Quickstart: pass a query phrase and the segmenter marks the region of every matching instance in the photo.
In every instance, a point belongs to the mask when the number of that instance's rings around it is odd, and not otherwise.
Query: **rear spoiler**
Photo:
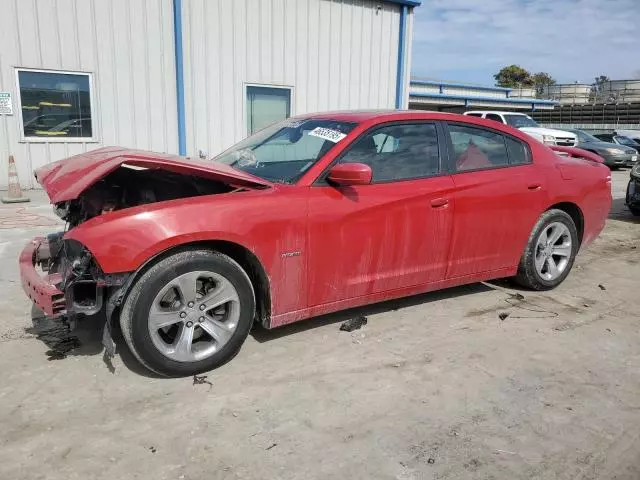
[[[590,161],[598,163],[604,164],[604,159],[600,156],[592,152],[588,151],[578,148],[574,147],[556,146],[548,146],[553,150],[557,152],[563,153],[572,158],[581,158]]]

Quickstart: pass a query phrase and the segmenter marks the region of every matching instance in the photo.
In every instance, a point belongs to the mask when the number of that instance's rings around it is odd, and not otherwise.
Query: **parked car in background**
[[[624,136],[629,138],[636,142],[636,143],[640,144],[640,130],[616,130],[616,134]]]
[[[610,133],[608,134],[594,134],[593,136],[600,140],[608,143],[612,143],[629,147],[633,148],[640,153],[640,141],[636,141],[629,137],[623,135],[619,135],[615,133]]]
[[[553,147],[577,158],[561,158],[550,148],[511,127],[473,117],[434,112],[408,111],[327,113],[302,116],[269,126],[209,161],[117,148],[99,149],[47,165],[34,173],[68,230],[32,240],[19,256],[23,290],[48,315],[76,317],[104,312],[108,322],[118,319],[126,342],[139,361],[153,371],[170,376],[190,375],[216,367],[234,357],[256,320],[268,329],[329,312],[467,283],[512,276],[522,285],[539,291],[554,288],[568,276],[579,249],[591,243],[603,228],[611,205],[611,175],[598,156],[575,148]]]
[[[630,176],[630,180],[627,187],[626,198],[626,204],[631,212],[635,216],[640,216],[640,164],[635,166],[631,169]]]
[[[569,146],[571,147],[577,145],[577,140],[575,134],[562,130],[540,127],[535,120],[526,114],[513,112],[491,111],[470,111],[464,113],[464,115],[487,119],[511,126],[520,130],[535,138],[539,141],[547,145]]]
[[[575,133],[578,140],[578,147],[590,151],[599,155],[604,159],[607,166],[614,169],[623,166],[631,167],[637,163],[638,157],[638,150],[627,146],[605,142],[594,136],[580,129],[570,129],[571,132]]]

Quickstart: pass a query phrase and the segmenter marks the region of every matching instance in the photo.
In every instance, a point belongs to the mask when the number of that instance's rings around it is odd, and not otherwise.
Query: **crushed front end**
[[[33,239],[23,250],[19,259],[22,284],[26,294],[47,316],[56,317],[64,316],[74,320],[80,315],[87,316],[99,313],[102,309],[109,289],[123,285],[129,274],[105,275],[91,254],[84,246],[73,240],[64,239],[64,232],[59,232]]]

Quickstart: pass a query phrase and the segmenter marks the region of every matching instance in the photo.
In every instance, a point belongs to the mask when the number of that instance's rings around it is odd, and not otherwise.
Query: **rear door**
[[[446,278],[451,278],[503,269],[517,265],[527,240],[541,210],[546,193],[545,179],[532,162],[531,152],[527,144],[519,139],[492,129],[451,122],[445,124],[449,155],[449,165],[455,189],[453,198],[456,208],[451,243],[451,254]]]
[[[453,187],[452,177],[443,171],[440,153],[443,133],[434,122],[385,124],[368,131],[356,140],[336,162],[343,163],[366,163],[373,170],[373,179],[370,185],[344,186],[331,185],[321,179],[310,190],[308,243],[310,256],[308,266],[309,292],[309,305],[313,306],[427,283],[444,279],[447,266],[448,248],[452,225],[453,205],[450,200]]]

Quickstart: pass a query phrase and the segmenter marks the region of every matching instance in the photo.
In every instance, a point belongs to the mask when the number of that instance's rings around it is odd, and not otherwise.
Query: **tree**
[[[547,86],[556,84],[556,80],[549,74],[545,72],[539,72],[531,76],[532,82],[537,94],[541,94],[544,92],[544,88]]]
[[[534,84],[530,73],[525,69],[517,65],[511,65],[501,69],[494,77],[497,86],[511,88],[526,87],[530,87]]]

